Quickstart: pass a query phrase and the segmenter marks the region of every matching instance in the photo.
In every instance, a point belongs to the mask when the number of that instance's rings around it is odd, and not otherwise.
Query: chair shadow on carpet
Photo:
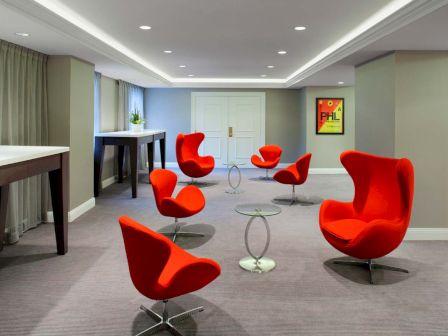
[[[183,237],[179,236],[176,240],[176,244],[186,250],[197,248],[205,244],[214,236],[216,231],[214,226],[207,224],[191,224],[187,223],[181,226],[181,232],[187,232],[200,233],[204,234],[204,237]],[[171,224],[163,227],[157,231],[159,232],[173,232],[175,228],[175,224]]]
[[[271,200],[272,203],[280,205],[292,205],[309,206],[318,205],[322,203],[323,202],[323,198],[316,196],[306,196],[298,195],[297,194],[296,199],[292,204],[291,198],[291,194],[287,194],[289,195],[284,195],[278,196]]]
[[[230,332],[229,334],[241,336],[249,336],[247,332],[233,317],[216,305],[194,294],[188,294],[173,299],[168,302],[167,308],[169,316],[171,316],[196,307],[204,306],[205,310],[176,323],[175,327],[185,336],[208,335],[206,336],[221,335],[223,331]],[[141,310],[136,316],[132,325],[132,334],[134,335],[154,325],[156,322]],[[162,312],[162,303],[160,302],[151,305],[152,301],[145,300],[142,304],[159,314]],[[167,331],[156,335],[171,335]],[[203,331],[198,333],[198,329]]]
[[[191,183],[191,180],[189,181],[182,180],[177,182],[178,185],[185,186],[192,185],[197,187],[198,188],[205,188],[212,187],[218,185],[219,185],[219,181],[209,181],[195,180],[194,183]]]
[[[54,258],[59,257],[57,253],[55,252],[53,253],[43,253],[29,254],[13,256],[1,256],[0,254],[0,269],[3,269],[12,266],[24,265],[25,264],[37,262],[42,260]]]
[[[407,269],[410,273],[405,273],[378,269],[373,270],[373,277],[374,285],[389,285],[405,281],[416,275],[415,266],[411,260],[401,258],[387,257],[376,259],[373,262],[380,264]],[[369,273],[368,269],[360,266],[343,265],[339,264],[334,264],[334,260],[341,260],[345,261],[358,260],[347,256],[340,256],[342,257],[329,259],[323,263],[326,271],[340,282],[345,282],[342,278],[346,279],[359,284],[367,285],[371,285],[369,281]]]

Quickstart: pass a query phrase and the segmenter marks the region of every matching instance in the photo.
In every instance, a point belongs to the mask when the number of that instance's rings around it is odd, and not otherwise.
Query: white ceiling
[[[96,70],[110,77],[123,79],[145,87],[164,86],[300,87],[307,85],[337,85],[337,81],[344,81],[346,86],[354,83],[354,65],[387,51],[399,49],[435,49],[448,50],[447,24],[448,20],[448,7],[442,8],[420,20],[416,18],[448,2],[444,0],[417,0],[408,5],[418,9],[418,13],[413,15],[415,22],[383,38],[385,34],[410,21],[409,16],[403,9],[404,14],[381,31],[374,26],[355,47],[336,50],[311,70],[306,69],[295,78],[285,85],[288,77],[326,49],[383,8],[404,0],[181,0],[76,0],[0,0],[0,38],[52,55],[73,55],[95,64]],[[61,11],[57,14],[37,4],[37,1]],[[22,31],[30,32],[30,37],[24,38],[13,34]],[[297,25],[307,26],[306,31],[296,31],[292,28]],[[152,30],[144,31],[137,28],[143,24],[151,26]],[[288,50],[288,55],[279,56],[277,50]],[[165,54],[162,50],[173,50],[173,54]],[[191,73],[195,75],[194,80],[186,76]],[[186,64],[187,68],[179,68],[179,64]],[[274,65],[275,69],[268,69],[266,65]],[[223,83],[208,83],[212,79]],[[264,79],[260,78],[261,73],[268,76]]]

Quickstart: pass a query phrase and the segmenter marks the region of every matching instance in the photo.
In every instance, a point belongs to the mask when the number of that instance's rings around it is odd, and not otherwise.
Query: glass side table
[[[234,194],[238,194],[242,192],[242,190],[238,189],[241,183],[241,172],[239,166],[244,165],[246,163],[242,163],[234,162],[233,161],[228,163],[224,163],[228,168],[228,182],[231,189],[226,189],[225,192],[227,193]],[[238,175],[238,181],[235,186],[232,184],[231,177],[231,173],[233,169],[235,169]]]
[[[265,257],[265,255],[269,247],[270,241],[270,229],[266,217],[276,215],[281,212],[281,208],[275,205],[267,204],[254,203],[252,204],[242,204],[236,206],[235,211],[239,213],[250,217],[245,230],[245,246],[250,256],[242,258],[239,262],[240,267],[248,271],[261,273],[270,271],[275,268],[276,264],[273,259]],[[265,226],[267,234],[266,242],[263,250],[260,255],[256,255],[250,250],[248,239],[249,232],[251,225],[255,218],[261,218]]]

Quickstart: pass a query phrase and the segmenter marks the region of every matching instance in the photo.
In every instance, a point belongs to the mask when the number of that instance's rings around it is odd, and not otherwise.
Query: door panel
[[[192,131],[200,131],[205,133],[205,139],[200,148],[200,155],[214,155],[216,167],[223,167],[224,163],[234,161],[248,164],[244,167],[250,167],[250,158],[253,154],[258,152],[259,147],[264,146],[265,98],[264,93],[254,93],[250,92],[244,93],[220,92],[208,92],[204,93],[192,93]]]
[[[249,97],[229,97],[229,126],[233,128],[233,137],[229,138],[229,161],[237,161],[237,162],[249,164],[252,154],[256,153],[261,145],[261,137],[262,109],[260,97]]]
[[[215,159],[217,166],[227,161],[227,99],[224,97],[196,97],[194,114],[196,119],[195,126],[195,131],[199,131],[205,133],[205,138],[199,149],[200,155],[212,155]]]

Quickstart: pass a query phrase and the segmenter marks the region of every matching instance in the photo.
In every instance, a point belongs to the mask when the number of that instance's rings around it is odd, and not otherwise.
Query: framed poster
[[[344,134],[344,98],[316,98],[316,134],[339,135]]]

